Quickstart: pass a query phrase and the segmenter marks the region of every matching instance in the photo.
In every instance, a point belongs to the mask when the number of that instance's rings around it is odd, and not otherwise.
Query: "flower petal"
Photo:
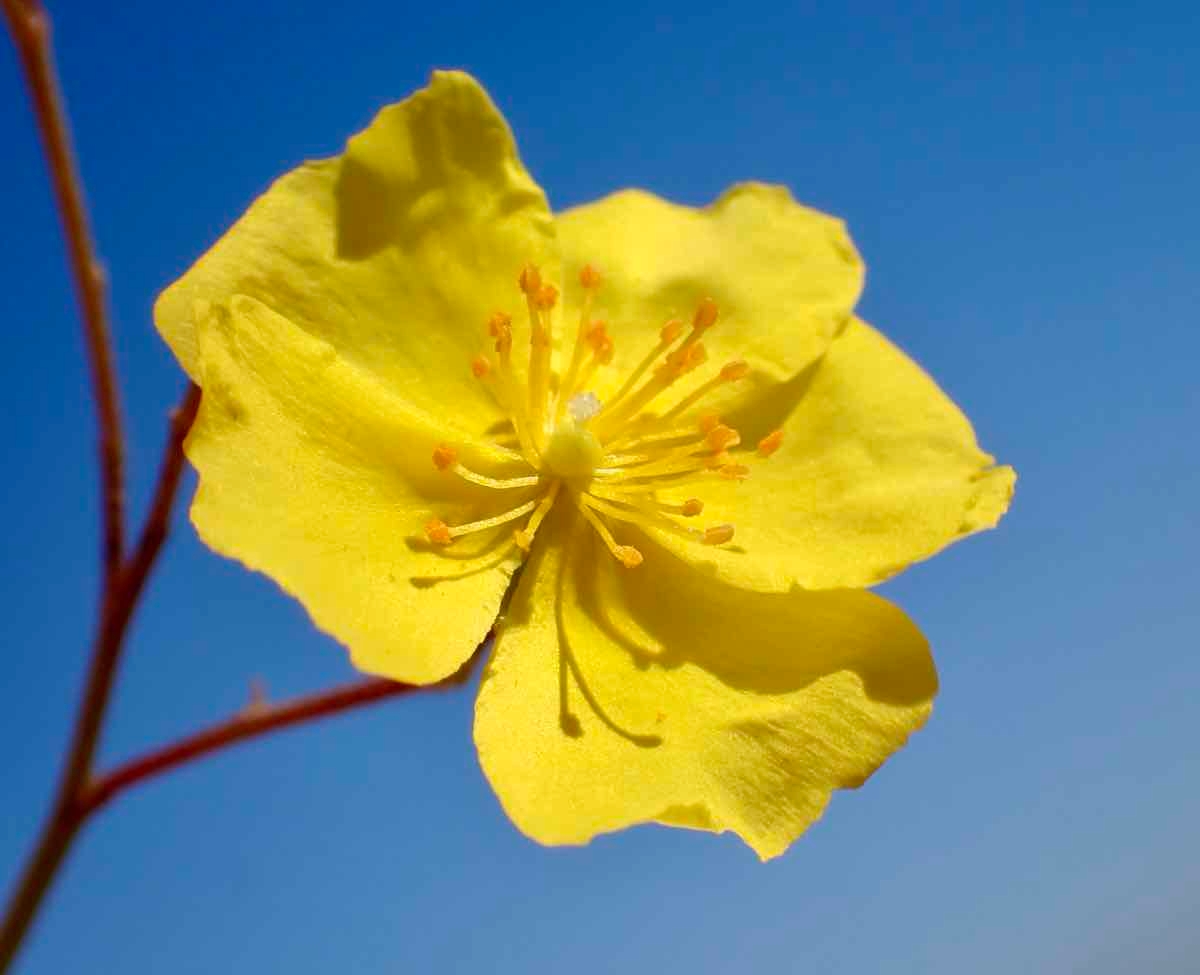
[[[717,480],[696,491],[705,499],[705,520],[736,525],[734,544],[720,548],[700,547],[664,537],[663,542],[692,564],[715,568],[724,579],[749,588],[780,592],[796,585],[811,589],[858,587],[878,583],[963,537],[995,526],[1010,504],[1016,473],[979,449],[970,422],[921,368],[870,326],[856,319],[833,343],[824,359],[786,388],[787,394],[728,421],[742,431],[743,442],[753,445],[775,427],[783,427],[782,447],[765,462],[753,463],[749,480],[737,483]]]
[[[719,307],[718,323],[703,337],[713,366],[678,384],[684,393],[727,361],[744,358],[751,367],[750,379],[740,384],[733,396],[787,379],[818,357],[846,322],[862,289],[864,267],[841,221],[796,203],[786,187],[747,182],[733,187],[712,204],[700,209],[674,204],[641,190],[626,190],[557,215],[557,232],[562,247],[567,321],[574,321],[580,292],[576,284],[580,268],[589,263],[600,269],[605,280],[596,300],[596,315],[607,320],[615,340],[615,355],[607,373],[613,388],[654,345],[660,326],[673,317],[689,324],[700,299],[711,296]],[[709,400],[719,408],[731,398],[728,389]]]
[[[483,347],[486,319],[496,309],[524,307],[515,281],[522,265],[531,259],[555,266],[554,228],[543,193],[522,166],[506,123],[477,81],[460,72],[436,72],[428,88],[382,110],[367,129],[349,140],[344,156],[305,164],[279,179],[191,269],[160,296],[154,310],[158,328],[192,378],[198,376],[198,350],[192,311],[195,300],[225,304],[234,293],[255,297],[337,351],[350,362],[375,374],[412,404],[438,417],[454,402],[453,422],[476,434],[497,415],[470,372],[469,361]]]
[[[590,531],[575,532],[570,509],[557,513],[520,580],[507,613],[476,706],[475,738],[482,766],[509,815],[524,832],[543,843],[581,844],[598,834],[648,820],[713,831],[735,830],[763,859],[778,855],[820,815],[834,789],[857,787],[927,719],[937,678],[925,641],[903,612],[873,594],[855,591],[765,594],[742,591],[694,571],[664,550],[649,544],[643,565],[630,571],[615,564]]]
[[[185,448],[201,479],[190,515],[202,539],[214,549],[268,575],[302,602],[318,627],[345,643],[359,668],[407,682],[428,683],[453,673],[469,656],[491,627],[516,564],[509,536],[501,529],[468,549],[473,557],[453,558],[431,548],[420,535],[429,518],[472,513],[493,494],[435,470],[431,456],[440,432],[410,410],[369,374],[335,349],[250,297],[234,297],[230,307],[197,308],[197,375],[204,389],[200,412]],[[464,459],[487,449],[455,442]]]

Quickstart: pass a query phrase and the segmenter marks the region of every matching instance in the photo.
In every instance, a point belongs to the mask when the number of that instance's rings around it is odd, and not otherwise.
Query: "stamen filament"
[[[539,451],[544,447],[546,434],[545,426],[548,401],[552,345],[552,321],[550,313],[557,299],[557,292],[552,285],[543,285],[538,268],[531,264],[522,271],[519,280],[521,290],[525,293],[531,328],[530,342],[528,403],[532,438]]]
[[[605,444],[609,451],[623,450],[631,450],[639,448],[647,448],[653,445],[683,439],[695,440],[698,434],[695,427],[677,428],[655,434],[636,434],[618,439]]]
[[[598,479],[612,481],[637,480],[669,476],[719,468],[720,462],[715,465],[712,456],[682,458],[674,463],[657,463],[625,468],[597,468],[593,475]]]
[[[622,403],[601,412],[596,421],[596,434],[602,441],[622,423],[635,417],[656,398],[682,377],[704,362],[708,358],[703,344],[695,340],[703,331],[694,327],[692,332],[679,348],[667,355],[651,377]]]
[[[673,515],[687,518],[694,517],[702,513],[704,506],[699,498],[689,498],[680,503],[669,502],[660,500],[654,495],[656,490],[653,486],[641,487],[633,486],[626,488],[593,483],[589,488],[588,493],[593,496],[628,505],[651,514]]]
[[[534,475],[500,479],[490,477],[476,472],[466,467],[462,463],[458,463],[453,466],[454,473],[469,482],[485,487],[502,490],[509,489],[533,487],[539,484],[541,479],[539,475]]]
[[[511,318],[503,313],[497,311],[488,322],[489,333],[494,339],[498,362],[496,371],[499,396],[507,411],[526,461],[534,468],[539,467],[540,454],[530,434],[528,418],[517,385],[511,362],[512,345]]]
[[[425,532],[428,539],[435,544],[449,544],[452,540],[465,535],[495,527],[519,519],[537,507],[540,499],[533,499],[512,509],[490,518],[455,526],[451,526],[440,520],[435,519],[426,525]]]
[[[683,323],[673,319],[667,322],[660,331],[660,339],[656,346],[640,361],[617,392],[611,397],[606,405],[609,412],[616,409],[632,391],[642,377],[660,356],[670,350],[682,333]]]
[[[726,383],[733,382],[745,377],[749,371],[744,362],[734,361],[725,365],[717,375],[702,384],[673,407],[656,419],[655,424],[668,422],[680,416],[706,396],[713,390]]]
[[[646,528],[653,528],[663,530],[675,535],[706,544],[722,544],[733,537],[733,525],[720,525],[701,530],[681,525],[672,518],[646,509],[631,502],[613,503],[593,495],[588,502],[595,510],[616,520]]]
[[[600,285],[600,275],[589,264],[585,266],[580,273],[580,283],[584,291],[579,324],[569,364],[559,391],[554,415],[556,423],[562,422],[567,403],[577,390],[579,379],[579,371],[583,363],[587,343],[586,338],[591,326],[591,314],[595,289]]]
[[[675,457],[692,456],[698,447],[706,442],[706,438],[696,438],[694,432],[691,440],[675,446],[668,446],[639,453],[617,454],[606,454],[603,459],[604,466],[613,468],[634,466],[651,462],[664,461]]]
[[[594,499],[584,495],[579,497],[578,502],[579,510],[584,517],[593,527],[613,556],[627,568],[634,568],[642,563],[643,557],[640,551],[633,547],[617,543],[610,531],[600,518],[591,508]]]
[[[514,540],[521,549],[526,552],[530,550],[533,540],[540,525],[553,506],[561,485],[561,481],[554,481],[547,492],[538,503],[524,529],[514,530]]]

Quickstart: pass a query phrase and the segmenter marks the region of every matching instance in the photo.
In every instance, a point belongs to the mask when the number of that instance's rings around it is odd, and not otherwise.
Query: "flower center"
[[[552,475],[574,482],[590,481],[595,470],[600,464],[604,456],[604,451],[599,442],[588,428],[572,420],[558,425],[548,439],[542,458],[545,466]]]
[[[435,449],[432,460],[437,468],[513,498],[516,503],[492,517],[453,527],[437,518],[425,526],[425,537],[433,544],[448,545],[457,537],[526,519],[524,527],[513,530],[513,542],[527,552],[538,529],[566,482],[571,499],[617,560],[630,569],[643,562],[641,551],[615,539],[610,522],[666,532],[703,544],[722,545],[733,539],[734,526],[720,523],[700,530],[685,523],[703,512],[704,504],[690,489],[714,478],[742,480],[751,473],[744,454],[733,453],[741,444],[740,434],[711,413],[698,411],[703,400],[717,387],[743,379],[750,369],[741,359],[726,363],[717,372],[664,410],[658,403],[678,381],[707,363],[702,335],[716,324],[719,309],[711,298],[700,300],[689,328],[674,318],[660,328],[657,342],[604,404],[588,387],[597,370],[611,363],[615,345],[604,322],[592,318],[592,306],[601,276],[589,264],[580,272],[581,314],[571,355],[561,376],[552,370],[553,312],[559,295],[555,286],[543,283],[539,269],[529,264],[518,277],[531,320],[528,380],[522,384],[512,366],[512,316],[498,311],[488,320],[487,331],[494,343],[495,359],[480,355],[471,362],[472,373],[486,385],[508,418],[509,429],[496,440],[501,452],[529,473],[499,477],[470,469],[459,461],[457,449],[444,443]],[[758,458],[766,458],[781,446],[782,432],[777,430],[758,443]]]

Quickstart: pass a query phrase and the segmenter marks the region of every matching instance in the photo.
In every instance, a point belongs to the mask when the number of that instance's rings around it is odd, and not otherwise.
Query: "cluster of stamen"
[[[539,528],[560,495],[567,495],[616,559],[630,569],[642,563],[643,552],[614,536],[614,526],[625,525],[661,530],[706,545],[724,545],[733,539],[734,526],[726,523],[697,528],[687,523],[703,514],[704,502],[689,491],[709,479],[743,480],[750,475],[746,452],[729,453],[741,445],[740,433],[711,412],[695,412],[716,388],[745,379],[750,368],[743,360],[730,361],[667,409],[655,413],[650,407],[678,381],[706,364],[708,357],[702,338],[718,321],[718,305],[709,297],[700,301],[689,326],[675,318],[662,325],[655,344],[603,405],[589,387],[596,372],[612,363],[615,343],[606,323],[591,316],[602,276],[589,264],[580,272],[581,312],[569,361],[560,376],[552,370],[553,316],[560,295],[534,265],[527,265],[517,277],[530,320],[530,343],[527,377],[524,383],[514,370],[512,317],[504,312],[495,312],[485,325],[495,356],[478,355],[469,363],[473,375],[485,384],[507,416],[511,428],[497,438],[495,446],[509,466],[523,473],[497,478],[465,466],[452,444],[440,444],[431,455],[434,467],[476,485],[510,494],[516,503],[492,517],[454,526],[436,519],[425,526],[426,540],[442,547],[460,537],[514,523],[512,542],[527,553]],[[756,454],[763,460],[781,447],[783,434],[778,429],[758,442]]]

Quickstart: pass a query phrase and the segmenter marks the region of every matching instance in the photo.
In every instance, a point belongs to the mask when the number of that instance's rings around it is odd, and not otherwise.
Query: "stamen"
[[[539,452],[544,445],[546,412],[548,399],[552,345],[552,323],[550,312],[557,300],[557,290],[551,285],[543,286],[538,268],[530,263],[522,271],[519,277],[519,286],[526,296],[531,328],[530,344],[528,404],[532,439]]]
[[[561,481],[555,481],[539,502],[525,528],[514,530],[514,539],[519,548],[526,552],[530,551],[533,540],[540,525],[553,506],[561,484]]]
[[[581,495],[578,506],[580,511],[585,518],[593,527],[613,556],[627,568],[634,568],[641,564],[643,560],[642,552],[631,546],[618,544],[605,524],[590,507],[591,499]]]
[[[540,483],[540,476],[534,475],[502,479],[494,478],[475,472],[460,463],[455,465],[453,469],[456,474],[467,481],[485,487],[501,490],[534,487]]]
[[[488,321],[488,334],[494,338],[499,365],[497,370],[498,396],[509,415],[524,457],[531,466],[538,467],[539,453],[530,432],[529,421],[512,367],[511,357],[512,345],[511,316],[503,312],[495,312]]]
[[[484,355],[478,355],[471,361],[471,370],[476,379],[483,379],[487,377],[491,371],[492,367],[490,362]]]
[[[688,518],[697,516],[703,512],[704,504],[699,498],[689,498],[680,503],[662,501],[653,496],[655,488],[651,486],[627,488],[594,483],[589,488],[588,493],[594,497],[602,498],[637,508],[651,514],[674,515]]]
[[[437,519],[432,519],[425,525],[424,532],[429,542],[439,545],[449,545],[453,540],[449,528],[444,521]]]
[[[723,424],[718,424],[698,439],[693,432],[690,439],[673,446],[663,445],[655,447],[649,438],[634,445],[643,447],[641,452],[625,454],[607,453],[602,460],[606,468],[638,468],[637,473],[654,470],[681,458],[693,458],[697,456],[699,447],[713,454],[706,466],[717,468],[729,461],[727,449],[740,444],[740,435],[735,429]]]
[[[579,324],[569,365],[559,390],[555,413],[555,423],[561,421],[566,403],[579,388],[579,370],[583,362],[586,339],[592,325],[590,318],[593,303],[594,293],[600,286],[601,278],[600,273],[589,263],[580,271],[579,282],[584,291]]]
[[[698,331],[703,331],[712,327],[716,322],[718,315],[718,306],[714,299],[706,297],[698,304],[693,320],[693,328]]]
[[[734,530],[732,525],[719,525],[701,530],[680,525],[672,518],[629,499],[621,499],[615,503],[593,495],[586,499],[588,505],[611,518],[641,527],[657,529],[708,545],[718,545],[729,541],[733,536]]]
[[[433,519],[425,525],[425,533],[428,540],[433,544],[448,545],[453,540],[461,536],[495,527],[518,519],[536,508],[540,499],[533,499],[494,517],[456,526],[450,526],[440,519]]]
[[[522,268],[518,278],[518,283],[521,291],[527,295],[534,295],[541,289],[541,281],[540,272],[536,265],[529,263]]]
[[[740,435],[735,429],[723,424],[718,424],[705,435],[705,442],[715,452],[720,452],[740,443]]]
[[[607,406],[611,410],[630,394],[638,382],[660,356],[669,350],[682,335],[684,326],[681,320],[671,319],[660,330],[658,344],[640,361],[614,396],[610,398]]]
[[[713,459],[708,455],[701,457],[691,456],[670,462],[656,462],[628,468],[615,467],[611,468],[597,468],[594,472],[594,477],[600,480],[614,482],[643,480],[649,478],[663,478],[700,471],[717,469],[719,474],[723,468],[714,468]]]
[[[598,366],[610,364],[613,356],[615,345],[611,337],[608,333],[606,324],[600,320],[591,323],[585,337],[585,344],[591,348],[592,355],[580,371],[573,384],[577,390],[586,387]]]
[[[454,448],[446,444],[439,444],[432,452],[433,465],[440,471],[451,469],[461,478],[475,484],[494,489],[510,489],[536,486],[540,481],[539,475],[524,476],[504,479],[497,479],[476,472],[458,462],[458,453]]]
[[[782,429],[777,429],[765,437],[758,443],[757,450],[758,454],[764,458],[769,457],[779,449],[782,443],[784,435]]]
[[[695,428],[678,428],[657,433],[637,433],[614,440],[605,445],[611,454],[615,455],[618,451],[645,450],[653,446],[680,440],[697,441],[697,434]]]
[[[635,416],[678,379],[707,361],[707,352],[698,338],[717,320],[717,305],[711,298],[706,298],[699,305],[693,318],[692,330],[679,347],[666,355],[650,379],[637,392],[625,393],[633,384],[627,382],[598,418],[594,429],[597,437],[604,442],[621,423]],[[635,374],[640,375],[641,365]]]
[[[707,413],[700,416],[698,424],[702,432],[708,433],[721,422],[718,415],[714,413]]]
[[[703,540],[705,544],[712,545],[720,545],[729,542],[734,537],[734,526],[730,524],[722,524],[705,529]]]
[[[682,458],[694,458],[700,450],[716,449],[708,446],[705,442],[705,438],[698,438],[693,432],[691,439],[677,445],[650,446],[637,453],[620,454],[612,453],[604,455],[602,461],[606,468],[629,468],[652,464],[659,465]]]
[[[734,382],[744,378],[749,372],[749,365],[741,360],[735,360],[725,364],[717,375],[704,383],[674,406],[659,417],[657,422],[668,422],[681,415],[716,388],[725,383]]]

